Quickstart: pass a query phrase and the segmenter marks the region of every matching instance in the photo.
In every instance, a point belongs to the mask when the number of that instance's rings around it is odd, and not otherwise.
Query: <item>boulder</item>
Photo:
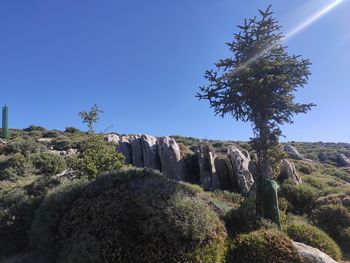
[[[303,160],[303,157],[294,146],[288,144],[284,146],[284,151],[288,154],[289,158],[295,159],[298,160]]]
[[[297,251],[301,259],[301,263],[338,263],[329,256],[318,249],[312,247],[304,244],[303,243],[295,242],[293,240],[293,244]]]
[[[157,142],[157,138],[152,136],[146,135],[142,135],[141,137],[141,141],[143,157],[143,163],[144,167],[150,168],[158,170],[161,170],[161,166]]]
[[[161,169],[162,173],[166,175],[170,178],[177,180],[185,180],[185,176],[184,163],[181,157],[180,148],[178,144],[177,144],[175,140],[169,137],[161,137],[157,139],[159,156],[161,165]]]
[[[280,171],[279,180],[282,182],[287,180],[291,180],[292,181],[298,185],[303,182],[302,181],[301,178],[300,178],[294,165],[292,162],[286,159],[282,159],[280,165]]]
[[[219,179],[216,173],[215,162],[215,158],[216,160],[217,156],[214,151],[208,144],[204,143],[199,143],[198,147],[196,152],[198,157],[199,170],[200,178],[200,185],[205,189],[211,189],[209,190],[218,189],[219,187]]]
[[[348,167],[350,167],[350,159],[348,157],[341,153],[339,153],[338,156],[338,162],[339,166]]]
[[[112,133],[110,134],[106,134],[104,137],[105,141],[110,142],[108,143],[112,143],[116,145],[119,144],[120,138],[120,136],[116,134]]]
[[[244,155],[236,146],[232,145],[227,150],[227,152],[229,164],[232,168],[232,173],[235,178],[233,181],[236,180],[238,185],[239,192],[242,193],[247,193],[252,185],[253,185],[254,181],[253,177],[249,169],[250,159],[249,155]]]
[[[225,190],[229,190],[233,192],[239,192],[238,184],[235,176],[233,170],[232,166],[229,159],[227,155],[225,155],[219,157],[215,159],[215,163],[216,173],[218,177],[220,186],[220,189]]]
[[[131,150],[130,137],[126,135],[121,135],[119,139],[119,142],[116,147],[116,150],[124,155],[125,159],[125,163],[128,164],[132,164],[132,154]]]
[[[132,165],[136,167],[144,167],[143,150],[142,148],[141,135],[131,135],[129,141],[130,141],[131,149]]]

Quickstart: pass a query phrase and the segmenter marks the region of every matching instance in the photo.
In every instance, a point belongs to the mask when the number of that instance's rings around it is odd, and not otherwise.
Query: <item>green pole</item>
[[[8,138],[9,133],[8,130],[8,109],[7,105],[5,105],[2,110],[2,138],[7,140]]]

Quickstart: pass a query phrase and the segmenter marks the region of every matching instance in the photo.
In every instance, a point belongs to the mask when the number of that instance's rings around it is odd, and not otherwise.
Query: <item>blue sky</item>
[[[89,109],[95,102],[105,111],[97,128],[103,130],[113,124],[112,130],[122,133],[143,133],[155,135],[169,135],[178,134],[203,138],[245,140],[251,136],[251,124],[237,123],[229,117],[223,119],[215,116],[206,101],[199,101],[194,97],[200,86],[206,84],[202,74],[219,59],[231,56],[224,42],[229,42],[243,20],[258,15],[257,8],[264,9],[271,3],[276,17],[284,27],[283,32],[287,34],[304,22],[316,12],[335,1],[323,0],[264,1],[260,0],[241,1],[231,0],[152,0],[144,1],[129,0],[125,1],[113,0],[2,0],[0,4],[0,85],[1,89],[0,104],[8,103],[10,110],[10,127],[22,128],[34,124],[52,128],[63,129],[67,126],[83,127],[78,115],[79,111]],[[319,141],[350,142],[350,0],[345,1],[297,34],[287,40],[289,54],[299,54],[312,61],[312,74],[308,86],[298,92],[297,100],[301,102],[313,102],[319,105],[308,114],[295,117],[294,125],[285,125],[282,129],[288,141]]]

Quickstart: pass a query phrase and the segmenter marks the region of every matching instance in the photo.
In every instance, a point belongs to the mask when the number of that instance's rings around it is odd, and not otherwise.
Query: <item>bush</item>
[[[350,223],[350,196],[345,194],[340,194],[336,195],[331,195],[317,199],[315,208],[312,212],[312,218],[315,224],[327,233],[345,250],[349,250],[350,244],[350,237],[349,233]]]
[[[264,263],[268,262],[281,263],[299,263],[300,259],[299,256],[290,239],[282,233],[276,230],[261,230],[238,236],[235,240],[230,243],[226,262],[230,263],[234,263],[238,262],[243,263]]]
[[[56,138],[64,134],[61,131],[57,130],[47,130],[43,132],[43,137],[46,138]]]
[[[31,156],[31,158],[33,165],[37,170],[37,173],[40,174],[52,175],[57,174],[65,170],[66,168],[66,162],[64,158],[55,154],[48,152],[42,152]]]
[[[22,130],[25,131],[29,132],[36,131],[42,132],[46,131],[46,129],[40,126],[34,125],[30,125],[30,126]]]
[[[111,145],[104,141],[102,136],[95,135],[91,135],[91,137],[82,144],[81,149],[81,154],[77,157],[71,157],[69,161],[69,166],[80,173],[80,174],[89,176],[91,178],[96,176],[99,174],[113,170],[118,170],[122,168],[124,161],[124,156],[120,153],[116,152],[115,146]]]
[[[64,136],[61,135],[52,141],[51,144],[54,150],[61,151],[65,151],[72,147],[72,142],[68,137]]]
[[[288,202],[288,212],[291,212],[295,214],[302,214],[310,212],[317,198],[319,197],[316,189],[308,185],[304,184],[297,185],[292,183],[287,182],[282,185],[280,189],[279,196],[285,198]]]
[[[295,241],[300,242],[313,247],[317,248],[330,256],[337,261],[341,259],[341,251],[338,245],[324,232],[318,228],[305,223],[301,224],[291,224],[286,227],[285,231],[289,237]]]
[[[67,133],[80,133],[81,132],[78,128],[72,127],[66,127],[64,132]]]
[[[0,180],[8,180],[13,181],[27,174],[32,172],[32,168],[31,166],[23,155],[19,153],[16,153],[8,159],[0,162]]]
[[[43,145],[39,143],[36,143],[35,139],[34,139],[30,137],[24,137],[16,139],[15,140],[9,143],[4,146],[4,153],[7,155],[19,153],[25,156],[27,156],[32,153],[35,153],[47,150],[47,148]]]
[[[108,175],[100,176],[86,186],[79,185],[54,192],[48,196],[36,214],[32,229],[33,243],[51,253],[51,259],[57,259],[57,262],[221,262],[224,249],[225,232],[222,224],[215,213],[210,210],[194,193],[180,183],[172,181],[152,170],[131,169]]]

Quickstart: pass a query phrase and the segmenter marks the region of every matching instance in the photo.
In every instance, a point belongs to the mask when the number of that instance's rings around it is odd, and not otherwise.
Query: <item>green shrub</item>
[[[38,209],[32,229],[32,240],[36,246],[51,252],[52,262],[73,262],[221,262],[224,251],[225,231],[216,214],[212,211],[191,191],[180,183],[172,181],[152,170],[131,169],[107,175],[100,176],[86,186],[78,185],[66,189],[61,188],[48,195],[42,206]]]
[[[46,129],[40,126],[34,125],[30,125],[30,126],[22,130],[28,132],[37,131],[42,132],[46,131]]]
[[[61,151],[65,151],[72,147],[72,141],[66,136],[62,136],[62,135],[54,139],[51,143],[52,146],[54,150]]]
[[[297,185],[292,183],[287,182],[287,183],[282,184],[280,189],[279,196],[285,198],[288,202],[288,210],[286,211],[296,214],[302,214],[310,212],[317,198],[319,197],[316,189],[308,185],[304,184]]]
[[[30,164],[22,154],[18,153],[16,153],[8,159],[0,162],[0,180],[8,180],[13,181],[32,172],[32,168]]]
[[[81,154],[77,157],[71,157],[69,161],[69,166],[83,175],[87,175],[91,178],[96,176],[99,174],[113,170],[117,170],[121,169],[124,163],[124,156],[120,153],[116,152],[115,146],[111,145],[104,141],[102,136],[95,135],[91,135],[84,143],[81,147]]]
[[[67,133],[80,133],[81,132],[78,128],[72,127],[66,127],[64,132]]]
[[[268,262],[281,263],[300,263],[300,258],[290,239],[282,233],[276,230],[260,230],[250,233],[241,235],[231,242],[230,243],[226,262],[230,263],[234,263],[238,262],[243,263],[264,263]]]
[[[324,232],[318,228],[305,223],[301,224],[291,224],[286,227],[285,231],[290,238],[295,241],[300,242],[313,247],[317,248],[330,256],[337,261],[341,259],[341,251],[338,245]]]
[[[36,142],[34,138],[28,137],[24,137],[16,139],[15,140],[9,143],[4,146],[4,153],[7,155],[19,153],[25,156],[27,156],[32,153],[35,153],[47,150],[45,146],[41,144]]]
[[[37,173],[40,174],[52,175],[57,174],[65,170],[66,168],[66,162],[64,158],[55,154],[48,152],[42,152],[31,156],[31,158],[33,165],[37,170]]]
[[[327,233],[345,250],[349,250],[350,244],[350,237],[349,233],[350,223],[350,195],[342,194],[336,195],[331,195],[321,198],[317,200],[315,208],[312,212],[311,217],[315,224]]]
[[[43,137],[46,138],[56,138],[64,134],[61,131],[57,130],[47,130],[43,132]]]

